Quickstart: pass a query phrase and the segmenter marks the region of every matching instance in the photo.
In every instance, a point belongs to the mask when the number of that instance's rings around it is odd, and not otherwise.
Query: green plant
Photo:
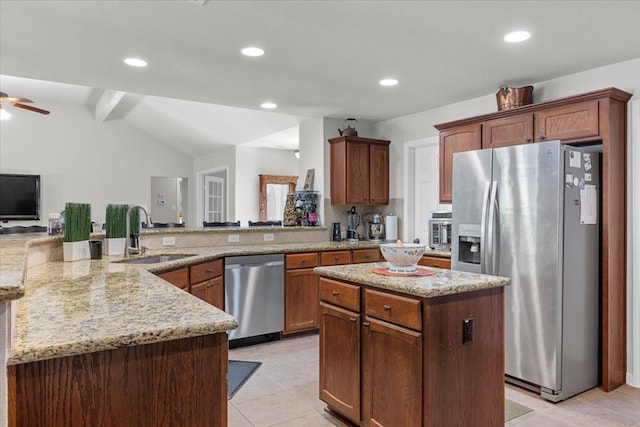
[[[125,204],[108,204],[106,208],[105,220],[106,226],[106,238],[124,238],[126,233],[126,214],[129,206]]]
[[[72,242],[88,240],[91,232],[91,206],[87,203],[71,203],[67,202],[65,205],[65,211],[64,215],[65,219],[64,234],[64,242]]]
[[[131,233],[132,234],[139,234],[140,222],[140,214],[139,209],[134,209],[131,213],[130,221]]]

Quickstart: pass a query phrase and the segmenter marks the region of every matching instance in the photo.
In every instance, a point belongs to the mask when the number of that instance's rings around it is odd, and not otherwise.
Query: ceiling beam
[[[126,93],[125,91],[104,90],[104,91],[100,98],[96,104],[95,111],[95,120],[101,122],[105,120],[122,99]]]

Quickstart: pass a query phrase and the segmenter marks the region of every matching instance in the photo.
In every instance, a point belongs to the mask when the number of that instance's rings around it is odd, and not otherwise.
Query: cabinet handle
[[[367,327],[371,324],[369,322],[365,321],[364,323],[363,321],[363,326]]]
[[[209,273],[212,273],[214,271],[212,270],[214,269],[210,268],[206,270],[208,274]]]
[[[542,141],[544,141],[546,139],[544,135],[540,135],[539,139]]]
[[[305,263],[305,260],[304,259],[300,261],[301,265]]]
[[[334,259],[335,262],[338,262],[339,258],[338,256],[335,256]]]
[[[391,306],[386,304],[383,307],[384,311],[391,311]]]
[[[531,138],[527,138],[526,137],[525,142],[530,143],[531,142]]]
[[[211,287],[214,286],[214,283],[211,283],[207,284],[207,287]]]
[[[338,296],[339,294],[339,292],[334,290],[331,292],[333,296]]]
[[[350,317],[349,320],[350,322],[354,323],[356,322],[356,318]]]

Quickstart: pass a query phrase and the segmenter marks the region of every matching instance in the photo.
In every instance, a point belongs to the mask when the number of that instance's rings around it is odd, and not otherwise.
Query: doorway
[[[227,221],[228,215],[228,172],[227,168],[206,171],[200,174],[199,185],[201,188],[201,197],[198,198],[198,224],[202,224],[203,221],[210,222],[222,222]]]

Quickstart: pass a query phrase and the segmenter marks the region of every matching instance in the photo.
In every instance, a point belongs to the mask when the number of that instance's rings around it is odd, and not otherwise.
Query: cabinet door
[[[346,175],[347,173],[346,185],[347,203],[362,204],[369,203],[369,144],[349,141],[347,144],[347,166]]]
[[[221,276],[206,281],[191,285],[191,294],[224,311],[224,286],[223,277]]]
[[[367,317],[363,323],[362,345],[363,349],[362,380],[363,417],[365,426],[422,426],[422,334],[388,323]]]
[[[369,148],[369,204],[389,204],[389,145],[378,145],[372,144]]]
[[[189,290],[189,267],[183,268],[159,274],[161,278],[188,292]]]
[[[433,267],[447,269],[451,269],[451,260],[446,258],[434,257],[426,256],[422,256],[418,263],[419,265],[429,267]]]
[[[599,116],[598,111],[599,105],[598,101],[587,101],[559,107],[551,108],[535,113],[535,126],[536,132],[535,137],[536,141],[553,140],[557,139],[564,140],[591,138],[599,137]]]
[[[331,305],[320,303],[320,338],[319,365],[320,399],[327,403],[329,407],[358,424],[360,420],[361,411],[360,406],[360,379],[360,314]],[[390,367],[386,365],[385,370]]]
[[[443,131],[440,134],[440,202],[450,203],[452,200],[452,171],[453,153],[480,149],[482,148],[481,141],[481,124],[471,124],[473,125],[462,126]]]
[[[529,143],[533,143],[533,114],[529,113],[487,121],[482,124],[482,148],[494,148]]]
[[[312,268],[307,269],[287,270],[285,276],[285,319],[284,334],[289,333],[318,328],[318,276],[314,273]]]

